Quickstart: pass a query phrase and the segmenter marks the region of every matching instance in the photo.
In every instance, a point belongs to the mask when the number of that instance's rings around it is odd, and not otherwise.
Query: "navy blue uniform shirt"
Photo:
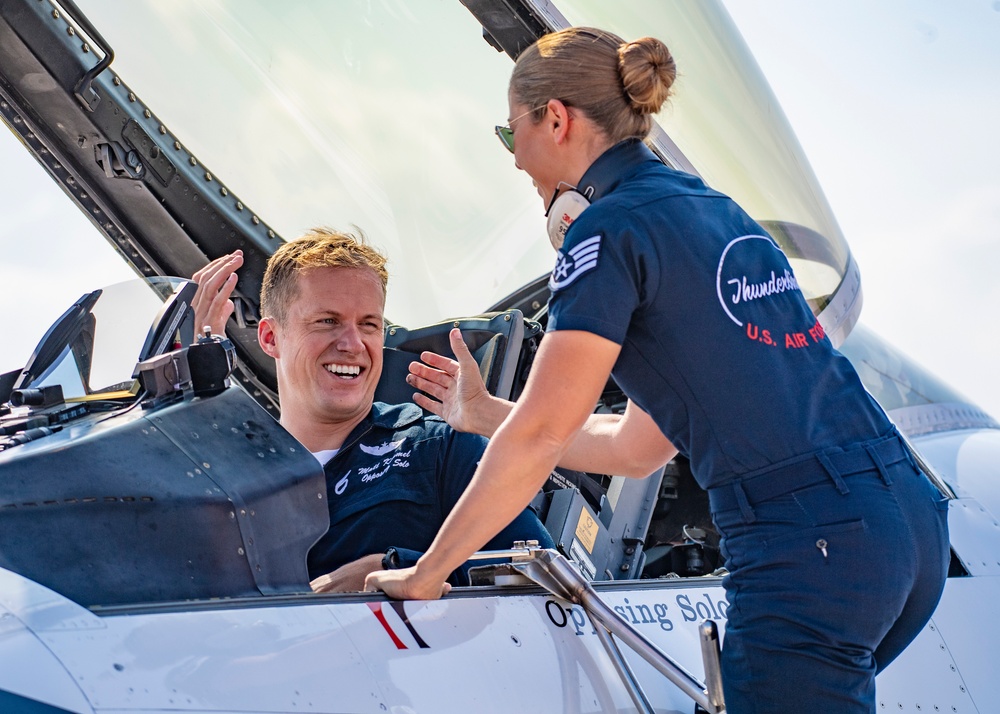
[[[429,547],[441,526],[470,481],[488,441],[483,436],[455,431],[437,416],[427,416],[413,404],[391,405],[375,402],[370,413],[351,433],[340,450],[325,466],[331,529],[309,551],[308,566],[311,580],[361,557],[396,547],[403,556],[400,566],[412,565],[417,557]],[[533,511],[526,509],[483,548],[489,550],[510,548],[515,540],[539,540],[541,547],[554,547],[553,542]]]
[[[806,302],[785,255],[765,231],[727,197],[705,186],[701,179],[667,168],[641,142],[627,141],[610,148],[588,169],[579,186],[595,188],[595,200],[570,227],[548,285],[551,291],[547,330],[583,330],[622,345],[613,376],[625,393],[655,421],[668,439],[690,460],[701,487],[710,488],[784,460],[832,446],[842,446],[878,437],[892,428],[886,416],[866,392],[850,362],[833,348]]]

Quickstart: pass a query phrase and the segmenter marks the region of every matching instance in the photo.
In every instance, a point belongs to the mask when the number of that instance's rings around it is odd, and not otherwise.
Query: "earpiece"
[[[591,203],[586,196],[573,187],[560,183],[546,212],[547,220],[547,230],[550,242],[555,250],[559,250],[563,245],[568,228]],[[593,188],[588,190],[593,194]],[[567,186],[563,190],[562,186]]]

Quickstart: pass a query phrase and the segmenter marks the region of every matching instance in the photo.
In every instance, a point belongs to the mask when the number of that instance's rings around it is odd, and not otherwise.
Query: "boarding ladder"
[[[510,558],[509,568],[558,597],[581,606],[585,611],[638,711],[643,714],[653,714],[654,710],[614,638],[624,643],[693,700],[700,709],[711,714],[725,714],[720,667],[720,646],[717,625],[708,619],[699,626],[700,641],[705,672],[705,683],[700,681],[640,633],[601,599],[591,584],[572,563],[555,550],[539,548],[536,541],[518,542],[509,550],[482,551],[473,555],[472,560]]]

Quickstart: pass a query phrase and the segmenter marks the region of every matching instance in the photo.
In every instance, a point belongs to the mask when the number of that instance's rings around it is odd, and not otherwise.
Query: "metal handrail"
[[[654,711],[634,673],[608,630],[588,612],[588,617],[598,637],[608,654],[619,676],[629,693],[637,710],[641,714],[653,714]]]
[[[640,712],[653,711],[635,677],[610,635],[615,636],[667,678],[698,705],[711,714],[723,714],[725,710],[721,681],[717,630],[702,624],[701,635],[703,656],[708,684],[704,684],[640,633],[605,603],[584,576],[564,557],[554,550],[521,548],[513,558],[512,567],[526,577],[559,597],[582,606],[590,618],[618,673]]]
[[[725,708],[721,672],[721,652],[718,628],[715,622],[711,620],[706,620],[699,626],[699,630],[705,675],[707,696],[717,712],[724,712]]]

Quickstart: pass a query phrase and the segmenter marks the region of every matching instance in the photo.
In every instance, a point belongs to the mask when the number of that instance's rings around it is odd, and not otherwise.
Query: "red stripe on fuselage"
[[[387,621],[382,611],[382,602],[376,603],[366,603],[390,637],[397,648],[401,650],[407,649],[407,647],[398,637],[393,631]]]

